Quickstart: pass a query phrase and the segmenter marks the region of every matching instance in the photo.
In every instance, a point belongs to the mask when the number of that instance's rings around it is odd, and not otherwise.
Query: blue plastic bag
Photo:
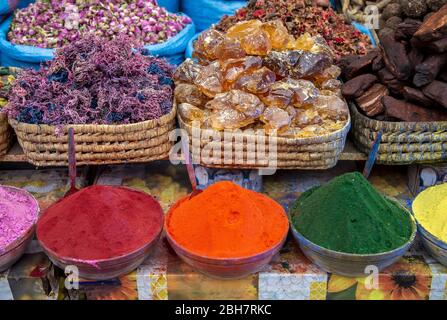
[[[52,60],[54,56],[54,49],[49,49],[23,45],[15,45],[8,41],[7,36],[12,20],[12,15],[0,25],[0,52],[2,52],[2,65],[7,66],[26,67],[39,68],[42,62]],[[159,44],[145,46],[151,55],[165,57],[170,63],[179,64],[184,60],[184,52],[190,39],[195,33],[195,27],[193,22],[186,26],[183,30],[173,37],[167,40],[166,42]]]
[[[223,15],[230,15],[234,14],[236,10],[246,5],[246,1],[239,1],[217,0],[182,0],[182,11],[190,17],[192,18],[196,26],[197,31],[202,31],[209,28],[213,24],[218,23]]]
[[[180,0],[157,0],[157,4],[162,7],[166,8],[169,12],[178,12],[180,9]]]
[[[370,29],[369,29],[365,26],[356,22],[353,22],[352,25],[358,30],[362,33],[367,35],[368,36],[370,40],[373,45],[374,46],[378,45],[377,44],[375,39]]]
[[[0,0],[0,15],[8,14],[15,10],[17,8],[23,8],[34,2],[34,0]]]
[[[185,58],[192,58],[192,54],[194,50],[194,43],[200,35],[200,33],[197,33],[192,37],[188,43],[187,47],[185,51]]]

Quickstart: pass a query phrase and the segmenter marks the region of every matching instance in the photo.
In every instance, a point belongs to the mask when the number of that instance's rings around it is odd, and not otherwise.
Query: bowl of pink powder
[[[23,254],[27,246],[32,239],[39,213],[39,206],[37,201],[31,194],[24,190],[14,187],[0,185],[0,272],[5,270],[12,266]]]

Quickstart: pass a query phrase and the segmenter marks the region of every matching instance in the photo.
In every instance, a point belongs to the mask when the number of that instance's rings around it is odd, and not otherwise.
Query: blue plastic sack
[[[36,70],[40,69],[41,65],[40,63],[35,63],[27,62],[16,60],[8,56],[3,54],[0,51],[0,56],[1,66],[8,67],[16,67],[24,69],[29,68],[35,69]]]
[[[246,5],[246,1],[239,1],[217,0],[182,0],[182,6],[181,8],[183,12],[193,19],[196,26],[197,31],[202,31],[209,28],[213,24],[218,23],[223,15],[230,15],[234,14],[236,10]]]
[[[166,8],[169,12],[178,12],[180,9],[180,0],[157,0],[157,4],[162,7]]]
[[[330,4],[333,9],[336,9],[337,8],[337,4],[336,0],[330,0]]]
[[[15,10],[17,8],[23,8],[34,2],[34,0],[0,0],[0,15],[8,14]]]
[[[192,58],[192,54],[194,49],[194,43],[200,35],[200,33],[197,33],[192,37],[188,43],[187,47],[185,51],[185,58]]]
[[[2,52],[2,65],[9,66],[24,67],[24,65],[29,67],[38,68],[42,62],[52,60],[54,55],[54,49],[49,49],[23,45],[15,45],[8,41],[7,36],[12,20],[12,15],[0,25],[0,52]],[[173,37],[167,40],[166,42],[159,44],[145,46],[149,53],[156,56],[164,57],[170,62],[174,64],[180,64],[184,58],[184,52],[190,39],[195,33],[195,27],[193,22],[186,26],[183,30]]]
[[[352,25],[358,30],[362,33],[367,35],[369,38],[372,44],[375,46],[377,45],[376,41],[370,29],[369,29],[365,26],[356,22],[353,22]]]
[[[35,47],[31,46],[21,45],[15,45],[8,41],[7,36],[13,17],[11,16],[3,22],[0,26],[0,50],[2,53],[2,64],[6,66],[10,66],[23,67],[23,64],[27,64],[32,65],[35,67],[39,66],[41,62],[47,61],[53,59],[53,49],[48,49]]]
[[[153,55],[162,56],[166,56],[175,55],[180,53],[183,55],[184,52],[190,39],[194,36],[195,32],[195,25],[193,21],[192,23],[188,24],[185,28],[173,37],[168,39],[167,41],[163,43],[145,46],[146,49]]]

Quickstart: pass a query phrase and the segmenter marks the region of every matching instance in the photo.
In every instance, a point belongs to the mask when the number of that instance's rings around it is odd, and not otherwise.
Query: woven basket
[[[9,122],[16,132],[18,140],[29,162],[37,166],[68,166],[68,130],[71,126],[75,130],[76,153],[77,164],[81,165],[94,164],[111,164],[135,162],[145,162],[167,158],[173,143],[169,141],[169,134],[175,125],[176,106],[169,113],[156,120],[151,120],[133,124],[117,125],[72,125],[63,127],[59,135],[56,126],[27,124],[9,118]]]
[[[6,115],[2,113],[0,113],[0,156],[2,156],[6,154],[8,150],[11,145],[11,131],[12,131],[8,123],[8,120]]]
[[[276,168],[283,169],[322,170],[330,168],[335,166],[343,150],[348,132],[350,128],[350,118],[345,126],[340,130],[324,136],[297,139],[280,137],[271,137],[272,141],[276,144]],[[210,142],[201,135],[200,138],[200,148],[198,148],[199,141],[191,141],[193,129],[191,125],[182,120],[179,114],[178,119],[180,127],[185,130],[190,138],[190,148],[193,159],[197,159],[201,166],[215,168],[242,169],[259,169],[266,168],[272,165],[268,159],[256,159],[255,152],[258,147],[258,143],[255,139],[253,143],[247,144],[247,138],[254,137],[253,133],[245,133],[238,134],[242,142],[238,143],[233,142],[231,145],[231,154],[234,155],[236,150],[242,150],[243,154],[243,159],[238,161],[233,157],[230,159],[224,159],[224,148],[228,148],[225,143],[215,142]],[[213,150],[221,149],[220,155],[216,155],[216,160],[213,164],[201,152],[205,146]],[[212,130],[214,136],[219,139],[223,139],[223,133],[218,131]],[[270,151],[268,142],[265,148],[266,155]],[[265,141],[269,141],[269,137],[265,136]],[[213,158],[213,151],[208,154]],[[249,156],[251,161],[248,163]]]
[[[405,165],[415,163],[428,163],[441,162],[447,160],[447,122],[391,122],[374,120],[367,117],[360,113],[354,103],[349,103],[350,107],[353,124],[352,136],[355,144],[363,153],[369,153],[376,138],[379,132],[382,131],[382,138],[376,160],[376,163],[392,165]]]

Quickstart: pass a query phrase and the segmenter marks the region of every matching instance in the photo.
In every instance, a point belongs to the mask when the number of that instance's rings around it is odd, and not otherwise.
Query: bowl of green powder
[[[321,186],[313,188],[303,193],[292,205],[289,213],[290,223],[293,235],[305,255],[314,263],[327,272],[351,277],[364,276],[370,275],[373,270],[381,270],[395,262],[403,256],[413,243],[416,235],[416,224],[410,212],[397,201],[382,195],[359,173],[355,172],[342,175]]]

